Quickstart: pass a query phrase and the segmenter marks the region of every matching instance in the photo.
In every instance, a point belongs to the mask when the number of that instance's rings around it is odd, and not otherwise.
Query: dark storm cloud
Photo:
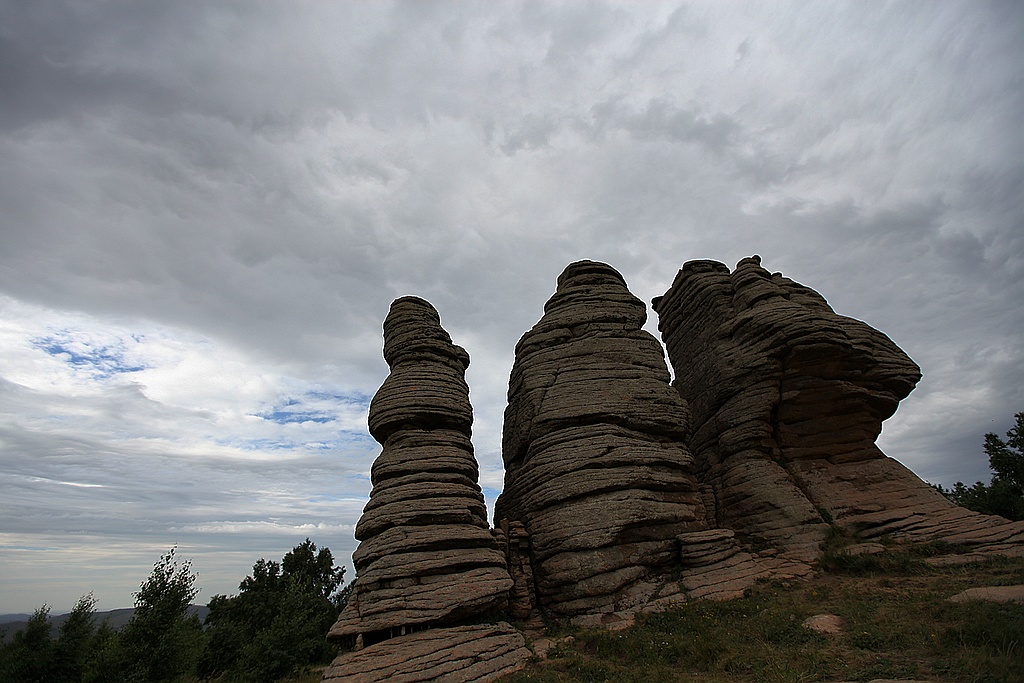
[[[307,534],[343,555],[369,487],[367,473],[375,448],[364,429],[366,403],[388,371],[380,356],[382,320],[393,297],[413,293],[432,300],[454,340],[467,348],[481,480],[491,499],[501,486],[500,419],[515,340],[537,320],[563,266],[581,257],[609,261],[644,301],[663,293],[684,260],[709,257],[729,263],[758,252],[766,265],[822,292],[835,308],[884,330],[922,366],[925,379],[883,430],[882,447],[934,482],[987,479],[981,434],[1004,431],[1023,404],[1024,140],[1018,131],[1024,108],[1019,41],[1024,15],[1019,3],[524,3],[112,2],[0,3],[0,428],[4,514],[12,529],[0,538],[8,585],[34,600],[73,601],[89,589],[120,607],[162,550],[175,541],[194,556],[212,592],[229,592],[258,556],[279,557]],[[33,548],[59,548],[58,564],[38,564],[48,555]],[[81,580],[62,588],[69,566]]]

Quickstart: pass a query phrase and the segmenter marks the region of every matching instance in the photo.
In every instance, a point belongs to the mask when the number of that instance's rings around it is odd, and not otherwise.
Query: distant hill
[[[0,614],[0,634],[3,642],[9,642],[14,634],[24,628],[31,614]],[[106,621],[111,628],[118,630],[128,622],[134,613],[134,608],[124,608],[107,611],[100,611],[95,614],[97,626]],[[69,614],[51,615],[49,620],[52,627],[51,634],[55,637],[60,626]],[[201,621],[205,619],[209,611],[208,607],[203,605],[192,605],[189,612],[197,615]]]

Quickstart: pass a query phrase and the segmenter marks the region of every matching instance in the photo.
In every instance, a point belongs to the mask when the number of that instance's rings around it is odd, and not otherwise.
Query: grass
[[[532,661],[527,668],[502,680],[514,682],[612,681],[626,683],[688,682],[719,683],[830,681],[869,681],[875,679],[910,679],[972,683],[1010,683],[1024,681],[1024,605],[982,602],[950,603],[947,598],[969,587],[1024,584],[1024,559],[995,558],[981,564],[933,568],[923,558],[956,549],[938,544],[907,546],[892,545],[878,555],[844,556],[840,548],[855,539],[836,537],[831,540],[818,575],[806,582],[771,582],[755,585],[744,598],[725,602],[697,601],[660,614],[640,615],[635,626],[627,631],[573,630],[552,631],[551,637],[563,640],[544,661]],[[824,613],[839,615],[844,621],[844,633],[836,636],[821,635],[801,627],[806,617]]]

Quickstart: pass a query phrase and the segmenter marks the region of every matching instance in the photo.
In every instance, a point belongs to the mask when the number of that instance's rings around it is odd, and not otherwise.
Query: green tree
[[[187,673],[193,673],[204,643],[204,636],[201,622],[189,609],[199,590],[196,586],[197,574],[192,572],[190,560],[179,565],[173,546],[155,565],[149,577],[141,583],[139,591],[135,593],[135,610],[131,619],[115,637],[108,639],[108,652],[97,673],[118,680],[164,681],[173,680]]]
[[[308,538],[284,556],[281,563],[260,559],[255,563],[252,574],[240,583],[238,596],[215,596],[209,603],[210,612],[206,620],[209,640],[198,670],[201,676],[210,678],[223,675],[229,680],[274,681],[318,663],[329,661],[335,651],[324,638],[338,612],[337,591],[343,580],[344,568],[335,567],[329,548],[319,548]]]
[[[316,544],[308,538],[283,557],[281,565],[284,578],[300,587],[302,591],[329,600],[341,584],[344,576],[344,568],[335,567],[331,551],[325,547],[318,550]]]
[[[51,681],[62,683],[78,683],[83,679],[92,650],[95,645],[95,607],[96,601],[92,593],[80,598],[74,607],[61,624],[58,631],[58,638],[54,645],[52,654],[53,670]]]
[[[118,634],[105,619],[97,629],[93,637],[92,646],[86,659],[82,679],[83,683],[103,683],[128,680],[128,673],[124,669],[124,662],[129,658],[122,645]]]
[[[53,642],[49,617],[49,606],[43,605],[35,611],[23,628],[15,633],[11,641],[0,650],[0,680],[16,683],[41,683],[51,680]]]
[[[1015,425],[1007,432],[1005,441],[993,432],[984,435],[984,451],[988,455],[990,468],[993,472],[990,484],[986,485],[979,481],[969,487],[958,481],[949,491],[938,486],[940,491],[954,502],[969,509],[986,514],[997,515],[1013,520],[1024,520],[1024,412],[1017,412],[1015,416]]]

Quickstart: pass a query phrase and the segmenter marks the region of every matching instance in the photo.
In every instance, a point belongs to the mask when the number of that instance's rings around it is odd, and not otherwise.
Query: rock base
[[[352,683],[373,683],[385,681],[392,683],[414,683],[430,681],[449,683],[481,683],[491,681],[520,669],[532,654],[526,645],[524,636],[507,622],[431,629],[393,638],[356,651],[348,652],[338,656],[326,670],[322,680]]]

